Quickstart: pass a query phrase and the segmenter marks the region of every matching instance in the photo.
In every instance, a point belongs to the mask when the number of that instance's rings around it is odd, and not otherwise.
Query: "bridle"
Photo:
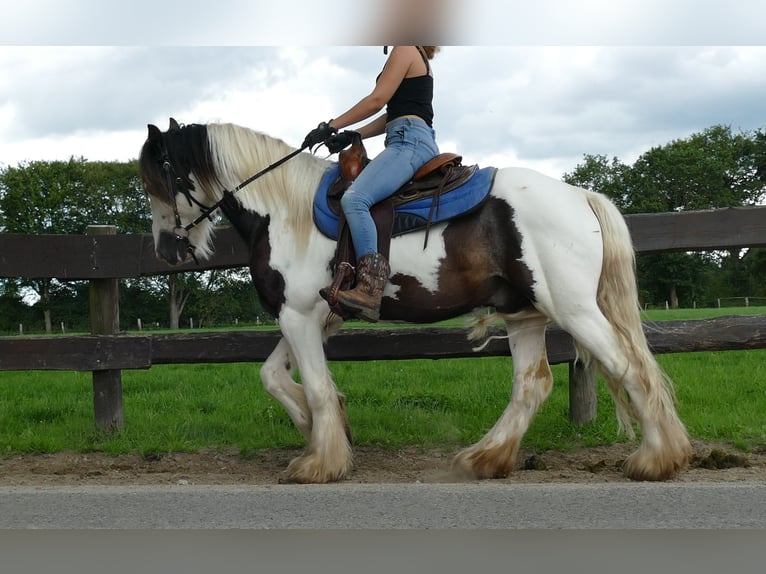
[[[194,197],[182,178],[178,176],[166,148],[163,144],[162,156],[159,162],[166,177],[169,192],[171,193],[175,224],[173,231],[176,241],[184,244],[186,253],[190,255],[197,265],[200,265],[195,253],[196,248],[189,239],[189,232],[206,219],[213,221],[212,214],[230,197],[257,179],[291,159],[310,146],[303,146],[280,159],[243,181],[231,190],[224,189],[220,200],[210,206],[206,206]],[[185,225],[181,221],[176,198],[179,191],[183,194],[191,207],[195,205],[201,209],[200,215],[191,222]]]

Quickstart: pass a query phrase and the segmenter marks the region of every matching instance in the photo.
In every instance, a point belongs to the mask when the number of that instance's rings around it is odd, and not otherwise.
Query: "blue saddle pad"
[[[497,169],[492,167],[477,170],[463,185],[441,195],[438,207],[438,212],[433,215],[432,224],[448,220],[471,211],[480,205],[487,197],[491,189]],[[327,198],[328,189],[339,176],[339,164],[333,163],[323,175],[314,198],[313,213],[315,223],[318,229],[329,238],[337,240],[339,219],[329,206]],[[432,203],[432,198],[424,198],[397,206],[395,211],[393,237],[425,228]]]

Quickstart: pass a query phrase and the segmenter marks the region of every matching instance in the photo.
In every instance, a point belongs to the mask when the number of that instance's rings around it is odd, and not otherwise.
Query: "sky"
[[[526,166],[557,177],[573,170],[586,154],[601,154],[631,164],[641,153],[722,123],[739,132],[766,128],[766,34],[759,25],[766,20],[766,3],[759,0],[708,1],[540,0],[536,2],[433,0],[341,0],[277,2],[222,0],[211,2],[163,0],[110,3],[101,1],[0,0],[0,168],[28,161],[83,157],[89,160],[126,161],[136,158],[151,122],[166,130],[170,116],[182,123],[236,122],[280,138],[295,147],[318,122],[337,116],[370,91],[385,60],[381,44],[422,42],[444,46],[432,62],[435,78],[434,125],[441,150],[461,153],[466,164]],[[371,155],[382,149],[380,138],[366,143]]]

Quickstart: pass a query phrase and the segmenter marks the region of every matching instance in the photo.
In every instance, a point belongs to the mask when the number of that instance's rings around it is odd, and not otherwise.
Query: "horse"
[[[572,336],[580,361],[595,361],[614,400],[620,430],[634,438],[636,424],[641,431],[641,443],[623,464],[623,473],[632,480],[669,480],[688,467],[692,449],[687,431],[676,411],[673,385],[650,351],[642,328],[635,270],[635,252],[624,217],[607,197],[523,167],[498,168],[487,201],[469,213],[431,226],[426,246],[423,231],[393,237],[390,244],[390,274],[381,305],[380,320],[431,323],[481,310],[483,317],[475,322],[471,338],[484,338],[491,323],[505,324],[513,366],[511,401],[492,428],[474,444],[456,452],[451,467],[456,477],[487,479],[508,477],[514,469],[522,437],[554,385],[545,347],[546,324],[554,323]],[[330,282],[336,242],[319,232],[312,218],[312,204],[318,183],[333,162],[292,147],[280,139],[233,123],[179,125],[172,117],[167,132],[151,124],[139,158],[139,171],[152,211],[152,232],[157,256],[172,265],[211,255],[214,229],[209,210],[219,207],[248,245],[251,277],[263,307],[276,318],[282,338],[259,369],[264,390],[281,403],[306,441],[306,450],[287,465],[288,482],[321,483],[344,480],[352,468],[352,445],[345,400],[329,370],[322,344],[343,325],[343,319],[332,313],[318,291]],[[243,185],[247,177],[260,169],[264,175]],[[280,161],[285,163],[269,171],[265,167]]]

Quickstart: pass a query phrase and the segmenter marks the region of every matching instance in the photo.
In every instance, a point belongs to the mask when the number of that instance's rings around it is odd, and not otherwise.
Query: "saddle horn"
[[[369,162],[366,150],[363,144],[361,137],[358,133],[354,133],[351,146],[339,153],[339,165],[342,177],[348,181],[354,181],[362,170]]]

